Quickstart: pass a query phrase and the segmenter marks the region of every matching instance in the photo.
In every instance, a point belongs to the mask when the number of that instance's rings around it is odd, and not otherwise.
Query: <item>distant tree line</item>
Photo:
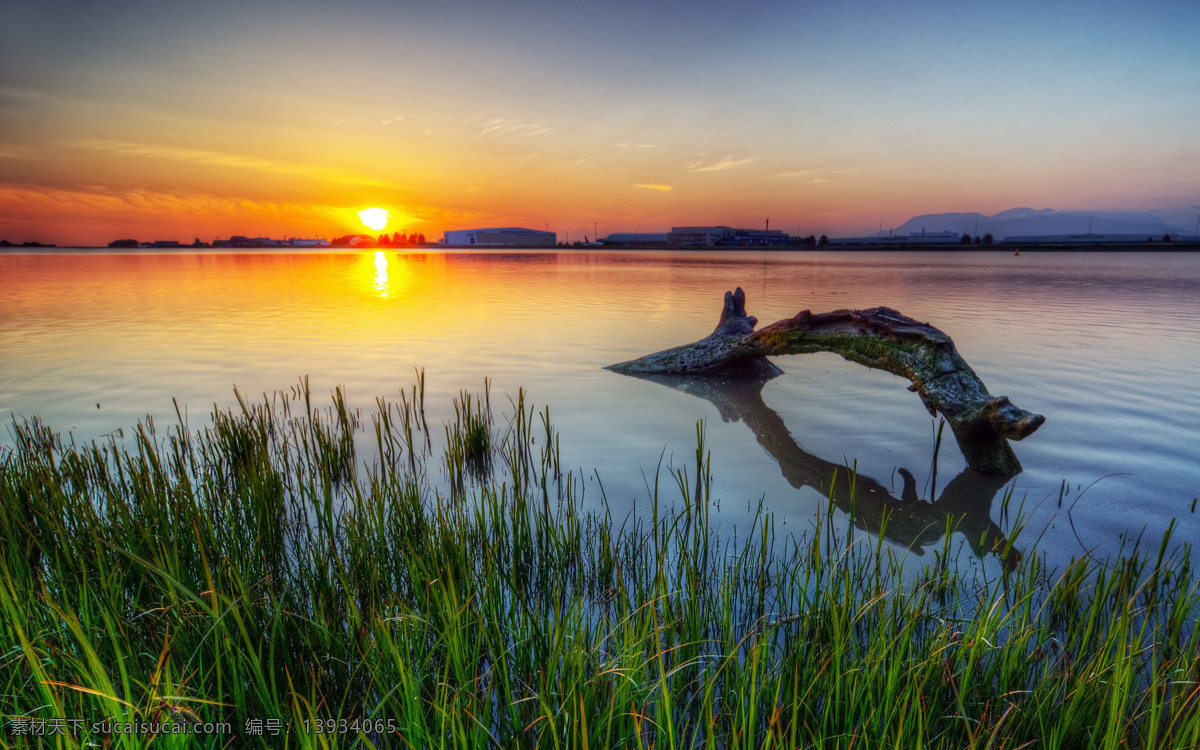
[[[422,233],[416,233],[408,234],[396,233],[390,236],[385,234],[380,236],[376,243],[381,246],[393,246],[397,247],[408,246],[416,246],[426,244],[426,236]]]
[[[977,236],[972,240],[971,235],[964,233],[961,238],[960,245],[969,245],[973,244],[978,245],[991,245],[995,242],[992,234],[988,233],[981,237]]]
[[[34,241],[27,241],[20,243],[13,243],[6,239],[0,240],[0,247],[58,247],[54,244],[46,244]]]
[[[811,246],[826,246],[828,243],[828,236],[822,235],[819,240],[815,235],[808,235],[810,236],[797,238],[796,244],[800,246],[801,248]]]
[[[427,243],[426,236],[422,233],[405,234],[401,233],[395,233],[391,235],[383,234],[374,239],[374,245],[380,247],[407,247],[423,245]],[[332,246],[348,246],[354,244],[356,239],[360,239],[360,244],[368,235],[353,234],[341,236],[330,241]]]

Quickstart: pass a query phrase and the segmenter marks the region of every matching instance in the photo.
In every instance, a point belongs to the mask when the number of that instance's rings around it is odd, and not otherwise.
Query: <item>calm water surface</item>
[[[774,515],[779,530],[804,533],[827,501],[819,490],[834,466],[853,465],[877,493],[904,496],[901,468],[913,473],[920,501],[887,501],[897,512],[888,541],[921,554],[939,543],[946,516],[966,517],[955,544],[966,551],[981,530],[1011,531],[1000,500],[1009,489],[1031,520],[1017,547],[1027,547],[1044,531],[1039,548],[1056,563],[1093,548],[1108,552],[1141,532],[1153,541],[1176,518],[1179,539],[1200,540],[1200,515],[1192,507],[1200,489],[1200,256],[1195,254],[909,253],[402,253],[58,253],[0,255],[0,414],[39,418],[57,430],[88,441],[153,415],[160,426],[175,422],[173,398],[185,405],[192,427],[205,425],[210,408],[232,404],[234,386],[250,396],[287,388],[306,375],[318,396],[344,385],[353,404],[372,409],[376,395],[395,399],[425,367],[430,424],[448,420],[452,396],[492,380],[493,405],[524,385],[536,406],[548,405],[563,439],[563,461],[588,476],[586,502],[605,500],[616,515],[645,509],[656,466],[679,468],[694,460],[696,422],[705,420],[723,528],[746,530],[760,505]],[[744,287],[749,311],[766,324],[799,312],[886,305],[947,331],[990,390],[1048,418],[1041,430],[1014,447],[1026,471],[1005,484],[959,474],[965,466],[947,430],[935,484],[931,477],[936,425],[902,379],[824,354],[778,358],[786,373],[757,390],[701,394],[603,371],[602,366],[706,336],[715,325],[725,289]],[[868,530],[874,510],[858,509]]]

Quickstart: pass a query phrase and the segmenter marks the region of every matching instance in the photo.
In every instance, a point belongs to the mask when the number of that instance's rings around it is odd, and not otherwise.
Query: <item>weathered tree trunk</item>
[[[756,331],[757,319],[745,313],[745,293],[739,288],[734,292],[727,292],[718,326],[706,339],[607,367],[623,374],[682,374],[740,370],[762,375],[780,374],[781,370],[764,358],[771,356],[825,351],[837,353],[846,359],[908,378],[931,414],[941,413],[950,425],[968,465],[979,472],[1013,475],[1022,469],[1007,440],[1020,440],[1034,432],[1046,418],[1016,407],[1005,396],[992,397],[980,379],[958,353],[950,337],[933,326],[913,320],[887,307],[813,314],[809,310]]]

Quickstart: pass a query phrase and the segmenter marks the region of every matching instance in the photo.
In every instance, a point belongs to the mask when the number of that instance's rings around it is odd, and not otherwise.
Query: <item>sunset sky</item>
[[[764,225],[804,234],[855,235],[899,225],[914,214],[956,211],[994,213],[1017,206],[1066,210],[1147,209],[1190,228],[1200,204],[1200,3],[1195,0],[827,0],[800,2],[501,2],[349,0],[345,2],[6,0],[0,8],[0,239],[93,245],[117,238],[203,240],[235,234],[324,238],[364,230],[356,212],[373,205],[392,212],[387,231],[440,233],[455,228],[515,225],[572,234],[665,230],[684,224]]]

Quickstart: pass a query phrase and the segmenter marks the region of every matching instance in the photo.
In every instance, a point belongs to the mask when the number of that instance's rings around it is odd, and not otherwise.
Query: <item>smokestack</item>
[[[769,232],[769,219],[770,218],[766,219],[765,230]]]

